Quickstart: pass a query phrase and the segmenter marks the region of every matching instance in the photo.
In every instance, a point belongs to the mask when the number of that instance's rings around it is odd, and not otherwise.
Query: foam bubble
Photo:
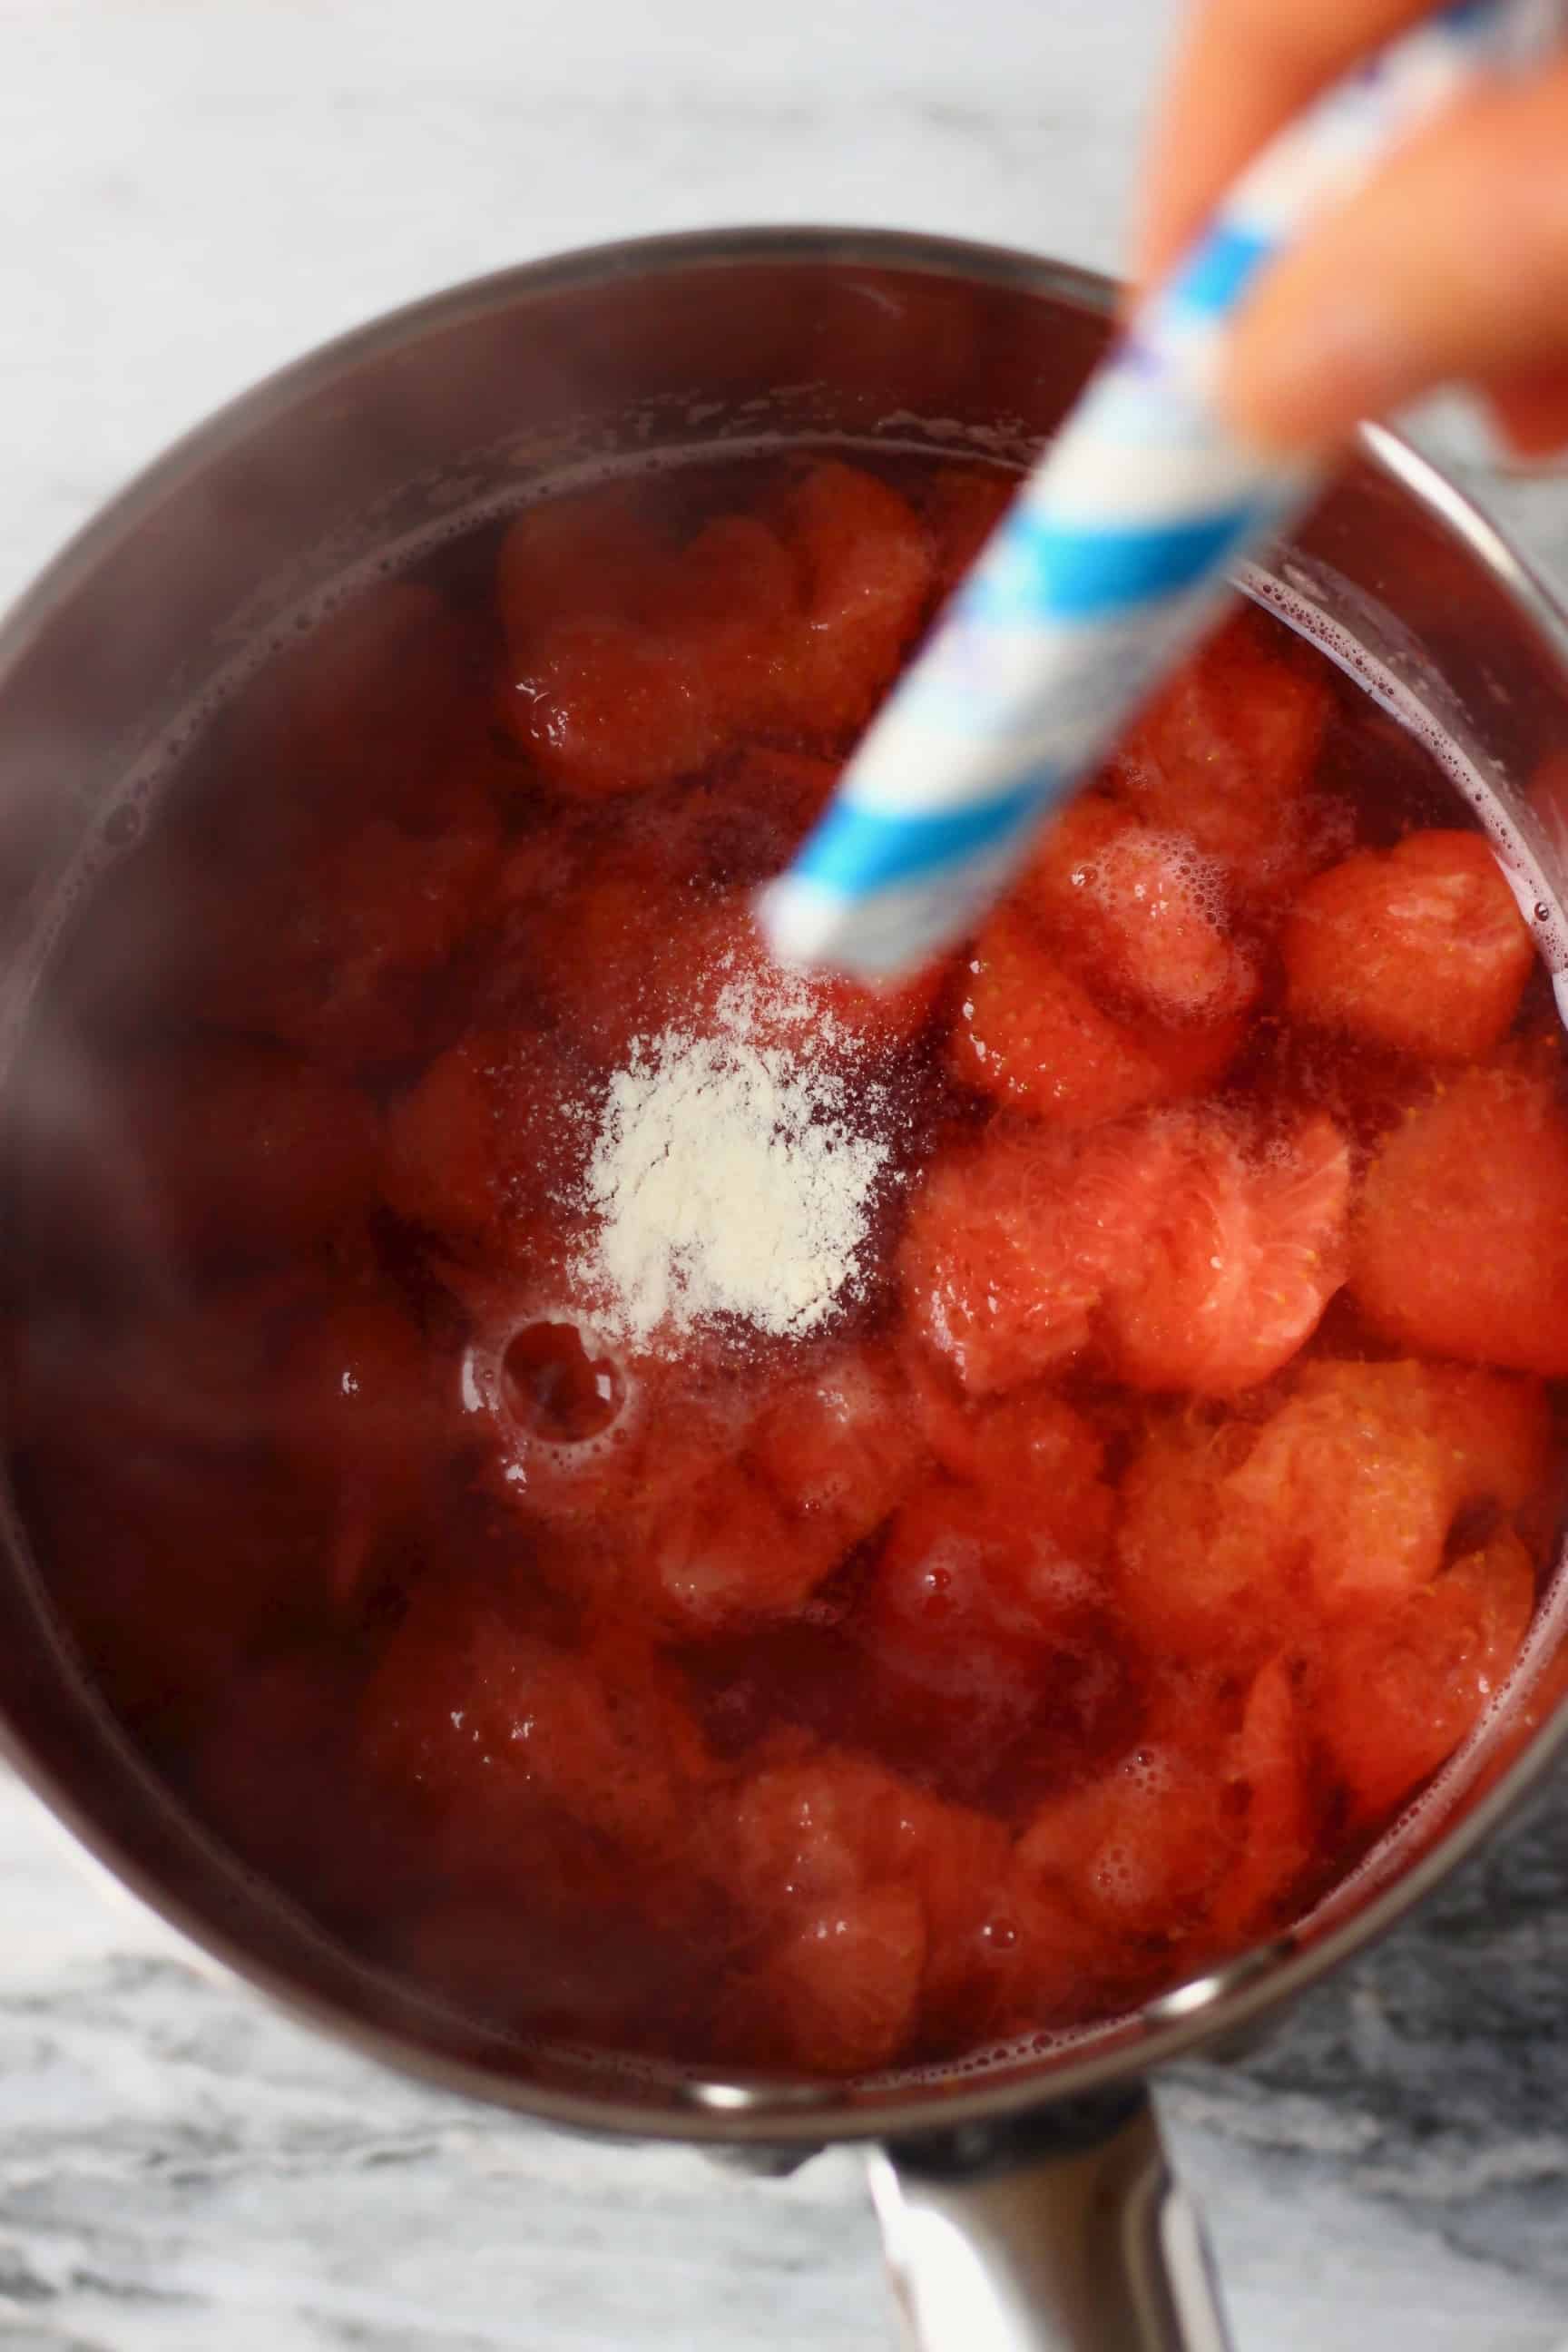
[[[1537,934],[1538,950],[1552,974],[1560,1012],[1568,1024],[1568,915],[1552,892],[1526,840],[1499,803],[1496,789],[1416,694],[1356,641],[1344,625],[1332,619],[1302,588],[1247,566],[1241,584],[1298,635],[1301,635],[1419,741],[1481,823],[1526,921]]]

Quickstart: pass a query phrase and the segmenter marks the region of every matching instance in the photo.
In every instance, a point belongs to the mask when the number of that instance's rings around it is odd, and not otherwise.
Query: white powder
[[[805,989],[783,978],[762,995],[754,981],[737,979],[723,988],[713,1021],[703,1028],[675,1026],[634,1043],[628,1065],[612,1078],[588,1167],[587,1202],[600,1222],[579,1272],[611,1336],[639,1341],[731,1318],[781,1338],[811,1333],[859,1288],[873,1193],[889,1159],[889,1145],[866,1130],[886,1101],[882,1089],[858,1085],[852,1100],[845,1076],[824,1062],[844,1055],[843,1033],[816,1018]]]

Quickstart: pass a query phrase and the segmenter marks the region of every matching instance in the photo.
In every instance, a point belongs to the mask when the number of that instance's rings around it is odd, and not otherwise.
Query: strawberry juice
[[[1248,606],[1146,713],[975,939],[891,993],[773,970],[748,910],[825,804],[841,760],[1008,494],[993,470],[827,454],[750,458],[592,485],[480,528],[352,595],[231,698],[65,942],[24,1072],[5,1279],[11,1443],[22,1509],[67,1634],[138,1746],[210,1830],[362,1957],[490,2022],[663,2061],[843,2074],[936,2061],[1109,2018],[1290,1923],[1351,1868],[1473,1730],[1516,1663],[1556,1548],[1568,1357],[1568,1087],[1548,977],[1486,835],[1430,755],[1309,646]]]

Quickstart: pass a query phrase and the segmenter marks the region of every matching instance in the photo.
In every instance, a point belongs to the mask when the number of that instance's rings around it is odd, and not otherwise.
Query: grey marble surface
[[[802,0],[767,13],[700,0],[581,0],[570,10],[510,0],[0,0],[0,601],[133,468],[218,400],[332,330],[455,277],[595,237],[740,218],[888,222],[994,237],[1113,265],[1140,111],[1169,22],[1158,0]],[[380,2074],[195,1969],[171,1935],[84,1873],[31,1799],[0,1781],[0,2340],[6,2352],[545,2352],[545,2347],[860,2347],[891,2340],[858,2166],[835,2156],[771,2185],[722,2177],[687,2153],[607,2148],[549,2137]],[[1533,1819],[1238,2069],[1193,2068],[1164,2093],[1183,2165],[1206,2200],[1243,2352],[1568,2352],[1568,1784]],[[1568,577],[1568,487],[1496,482],[1465,426],[1433,428],[1542,561]]]

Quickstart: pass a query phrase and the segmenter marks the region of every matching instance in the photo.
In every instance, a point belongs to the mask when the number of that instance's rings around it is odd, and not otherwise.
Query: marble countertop
[[[1169,24],[1161,0],[994,0],[982,17],[946,0],[804,0],[766,14],[697,0],[581,0],[570,10],[467,0],[0,0],[0,603],[129,472],[216,403],[324,335],[391,303],[507,261],[606,236],[737,219],[888,223],[997,238],[1113,267],[1140,110]],[[15,2352],[618,2352],[630,2346],[855,2348],[892,2336],[859,2168],[847,2154],[820,2158],[783,2184],[731,2179],[684,2151],[612,2148],[554,2137],[381,2074],[198,1970],[162,1927],[83,1874],[32,1799],[0,1780],[0,2347]],[[1164,2092],[1180,2161],[1206,2202],[1243,2352],[1568,2352],[1568,1786],[1532,1820],[1240,2067],[1189,2069]],[[1438,436],[1543,563],[1568,580],[1568,485],[1496,481],[1465,428],[1439,420]]]

